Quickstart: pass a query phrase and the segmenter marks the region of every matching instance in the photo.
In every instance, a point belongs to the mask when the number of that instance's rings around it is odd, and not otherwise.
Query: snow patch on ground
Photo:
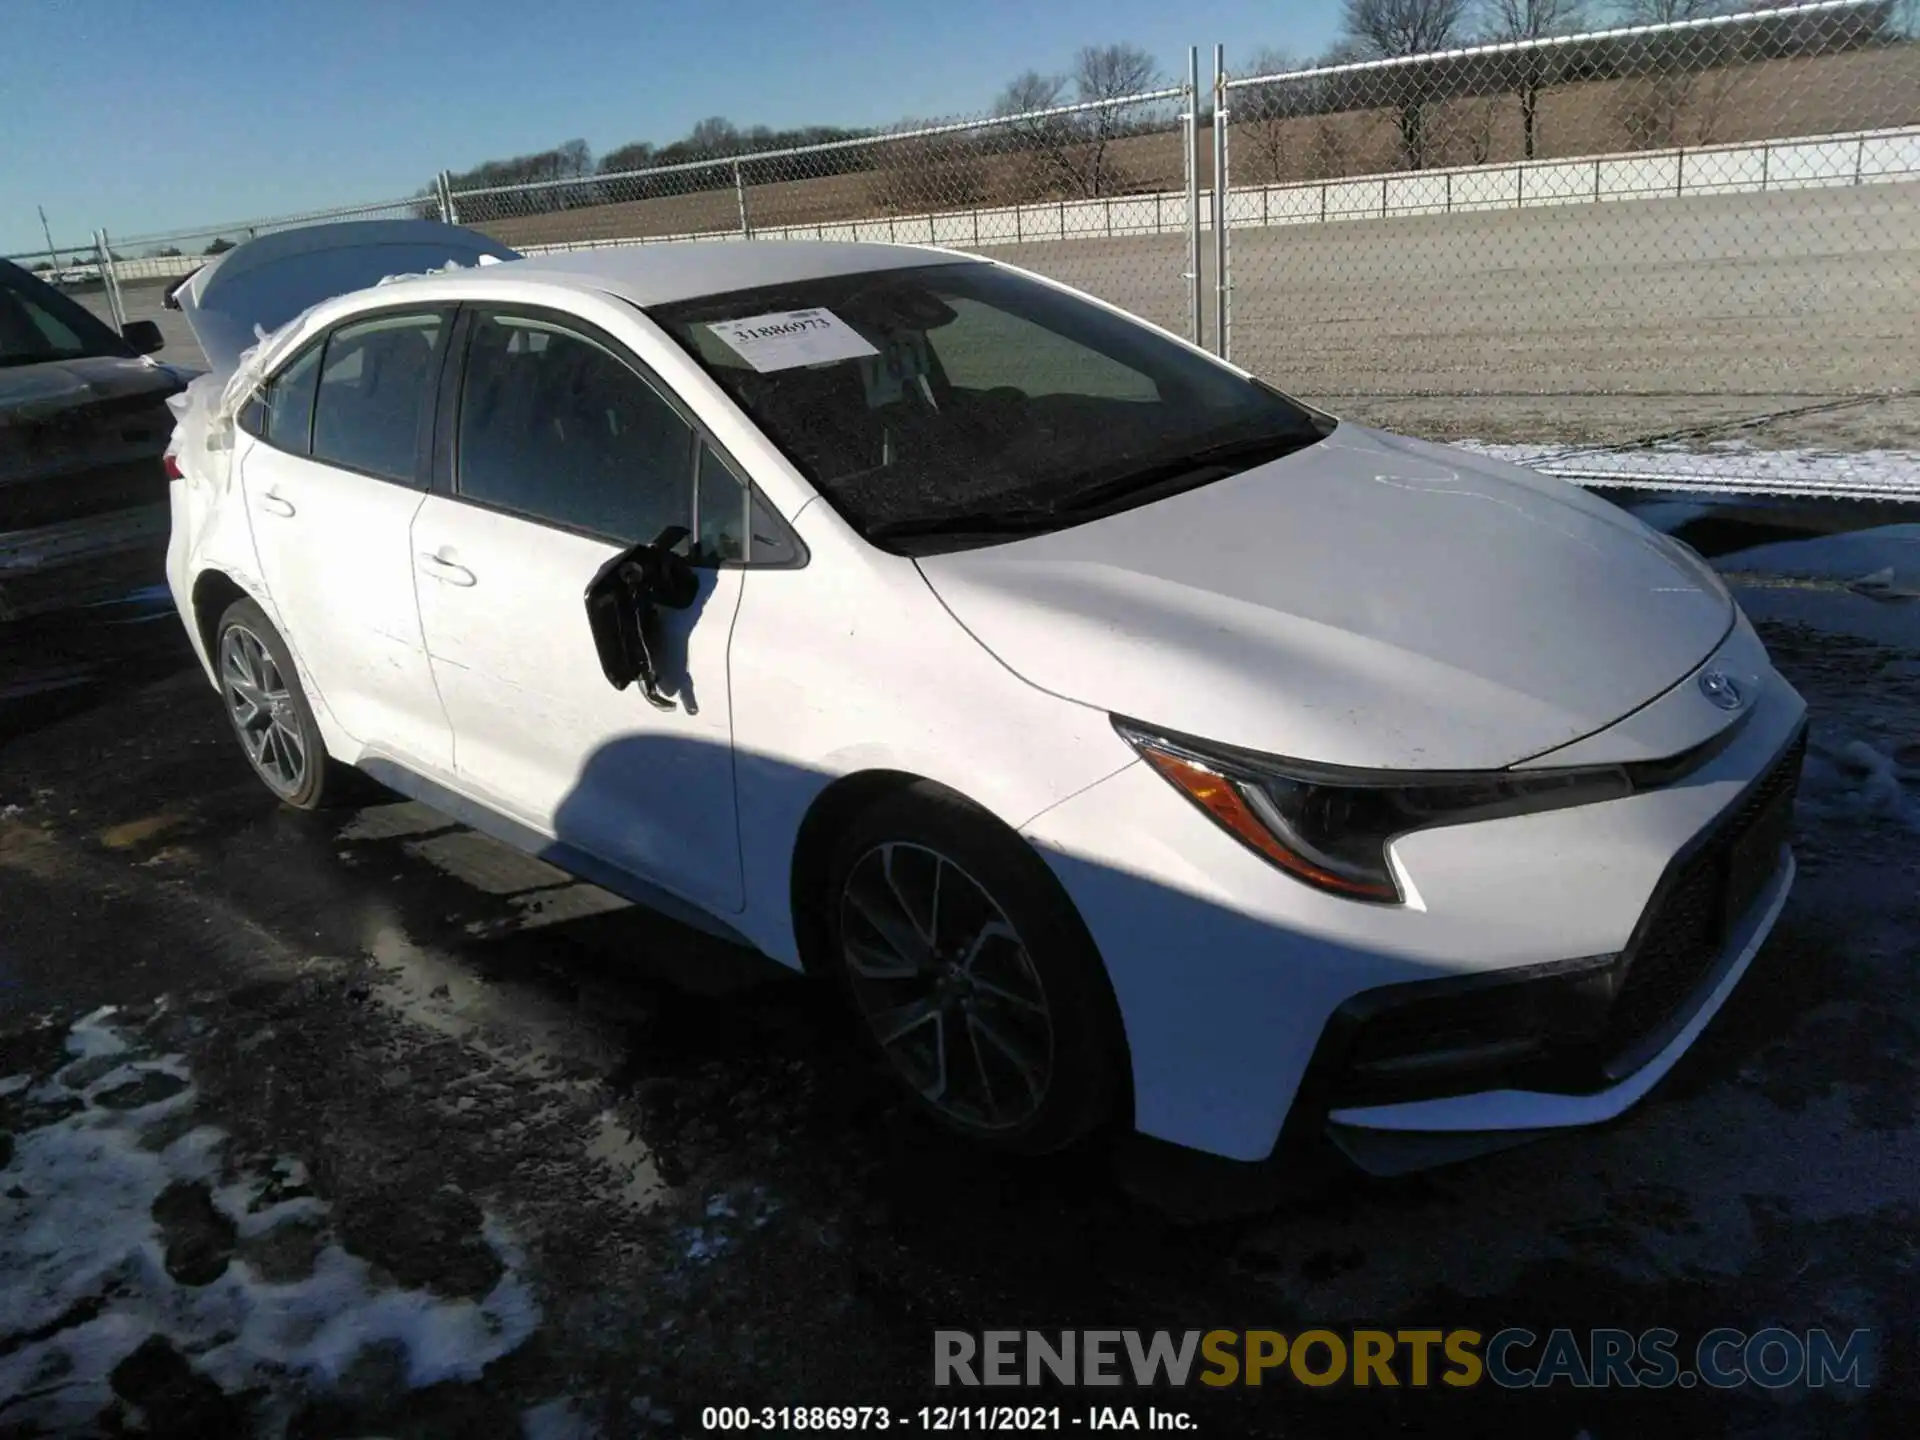
[[[298,1162],[281,1161],[272,1177],[243,1173],[220,1184],[224,1132],[190,1122],[196,1094],[181,1056],[144,1056],[113,1026],[109,1008],[77,1022],[65,1041],[69,1062],[24,1097],[50,1119],[17,1135],[0,1216],[0,1271],[11,1287],[0,1312],[0,1403],[0,1420],[64,1432],[88,1425],[112,1400],[113,1369],[148,1337],[161,1336],[230,1395],[246,1390],[280,1393],[335,1381],[366,1346],[390,1341],[404,1354],[406,1379],[413,1386],[477,1377],[486,1364],[518,1347],[538,1326],[540,1313],[512,1238],[490,1219],[483,1233],[504,1267],[499,1282],[478,1302],[383,1285],[367,1262],[330,1242],[318,1249],[309,1275],[273,1284],[242,1257],[228,1258],[208,1283],[192,1284],[170,1274],[168,1242],[154,1207],[170,1186],[199,1184],[240,1239],[262,1235],[291,1222],[321,1220],[328,1207],[310,1194],[269,1200],[305,1179]],[[150,1090],[171,1090],[151,1103],[126,1103]]]
[[[1920,451],[1878,450],[1839,452],[1797,449],[1764,449],[1742,440],[1711,442],[1699,448],[1673,444],[1623,451],[1550,444],[1499,444],[1468,440],[1455,442],[1462,449],[1588,483],[1640,488],[1748,495],[1759,493],[1812,496],[1843,495],[1872,498],[1920,500]]]
[[[1799,803],[1803,809],[1823,819],[1845,822],[1878,819],[1890,821],[1920,836],[1920,764],[1903,764],[1868,740],[1813,731],[1803,772]]]

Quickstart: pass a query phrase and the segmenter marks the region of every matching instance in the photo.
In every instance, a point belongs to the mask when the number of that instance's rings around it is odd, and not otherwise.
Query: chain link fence
[[[814,145],[694,160],[648,169],[448,192],[453,217],[527,253],[602,245],[745,238],[874,241],[981,251],[1085,289],[1169,328],[1192,334],[1190,267],[1192,90],[1183,85],[1000,116],[969,118]]]
[[[135,318],[159,321],[166,343],[163,358],[193,368],[204,362],[188,328],[163,304],[166,293],[217,255],[262,234],[341,220],[417,218],[441,218],[447,213],[437,193],[172,231],[123,236],[97,230],[82,246],[6,257],[56,285],[117,328]]]
[[[1824,469],[1832,493],[1876,493],[1889,462],[1876,451],[1920,449],[1920,46],[1896,5],[1879,0],[1831,2],[1260,75],[1216,77],[1224,220],[1211,248],[1230,257],[1209,309],[1233,361],[1355,419],[1441,439],[1517,444],[1520,458],[1587,479],[1656,486],[1706,477],[1811,485],[1804,452],[1766,458],[1757,450],[1836,452]]]
[[[1043,85],[1019,110],[781,148],[743,148],[640,169],[594,170],[582,145],[527,183],[458,187],[446,171],[415,196],[323,211],[90,243],[22,257],[111,319],[159,318],[173,358],[193,363],[192,341],[161,306],[166,290],[222,249],[268,231],[340,219],[435,217],[473,226],[527,253],[687,240],[834,239],[918,243],[989,254],[1081,288],[1210,347],[1288,390],[1352,419],[1440,439],[1482,444],[1577,479],[1649,486],[1867,495],[1920,491],[1920,51],[1912,0],[1831,0],[1574,34],[1541,34],[1571,8],[1550,0],[1498,0],[1509,40],[1242,76],[1217,47],[1211,89],[1202,90],[1196,51],[1177,85],[1137,77],[1067,105]],[[1655,0],[1671,13],[1696,0]]]

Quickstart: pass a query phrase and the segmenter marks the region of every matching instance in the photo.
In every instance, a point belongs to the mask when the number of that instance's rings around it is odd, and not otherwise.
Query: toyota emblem
[[[1724,671],[1713,669],[1701,674],[1698,684],[1703,695],[1715,706],[1726,711],[1738,710],[1746,699],[1738,682]]]

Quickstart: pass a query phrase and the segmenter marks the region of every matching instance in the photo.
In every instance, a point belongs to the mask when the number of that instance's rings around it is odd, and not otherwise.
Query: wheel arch
[[[1098,959],[1114,1034],[1120,1047],[1118,1074],[1121,1090],[1115,1098],[1117,1120],[1127,1129],[1132,1129],[1134,1108],[1132,1057],[1124,1019],[1096,941],[1076,902],[1053,869],[1018,830],[965,793],[939,781],[904,770],[875,768],[840,776],[815,796],[797,832],[791,864],[790,899],[794,937],[802,971],[817,978],[826,975],[828,921],[820,906],[838,839],[859,815],[885,799],[912,787],[934,786],[988,819],[1013,843],[1032,851],[1080,928],[1091,953]]]
[[[818,975],[825,951],[827,926],[818,901],[826,885],[837,840],[854,818],[887,797],[925,781],[925,777],[901,770],[880,768],[858,771],[836,778],[813,798],[798,829],[791,859],[789,900],[796,947],[803,971]]]
[[[192,623],[200,641],[210,675],[217,671],[217,628],[220,618],[236,600],[254,598],[248,591],[223,570],[208,567],[195,577],[191,593]]]

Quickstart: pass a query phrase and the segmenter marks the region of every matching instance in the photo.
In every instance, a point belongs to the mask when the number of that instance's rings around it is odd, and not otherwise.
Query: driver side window
[[[624,544],[653,540],[670,527],[694,528],[695,431],[640,375],[599,342],[545,320],[495,312],[475,316],[461,383],[456,444],[456,489],[462,498]]]

